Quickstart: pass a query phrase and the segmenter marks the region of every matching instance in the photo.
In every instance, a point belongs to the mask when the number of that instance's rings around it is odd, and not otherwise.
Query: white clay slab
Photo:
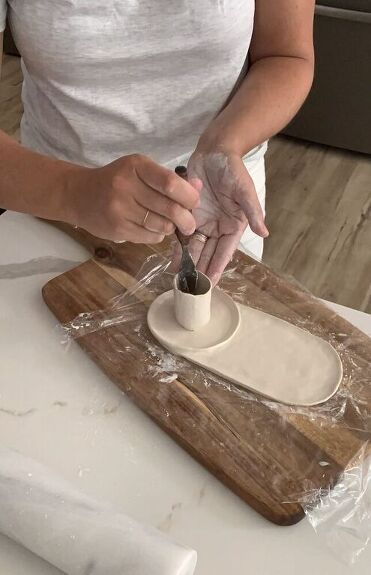
[[[311,406],[322,403],[330,398],[337,390],[342,379],[342,364],[339,356],[330,344],[302,329],[268,314],[236,303],[216,287],[212,295],[210,323],[197,332],[187,331],[177,323],[174,312],[173,291],[166,292],[154,301],[148,313],[148,324],[153,336],[170,351],[183,357],[237,384],[277,401],[291,405]]]
[[[180,355],[189,352],[200,350],[214,349],[223,345],[234,336],[240,324],[240,316],[239,309],[230,297],[221,290],[213,289],[211,300],[211,318],[209,323],[196,331],[190,331],[182,327],[176,319],[174,308],[174,290],[162,293],[152,304],[148,313],[148,324],[152,333],[158,341],[171,351]]]

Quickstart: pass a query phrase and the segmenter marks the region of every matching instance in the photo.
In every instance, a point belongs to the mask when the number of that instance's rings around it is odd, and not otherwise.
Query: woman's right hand
[[[65,199],[70,198],[68,222],[85,229],[96,236],[116,242],[128,241],[136,243],[148,243],[152,244],[161,242],[165,236],[173,233],[176,226],[184,235],[191,235],[195,230],[195,220],[190,210],[199,206],[199,191],[202,185],[200,181],[196,179],[188,183],[171,171],[157,164],[146,156],[136,154],[123,157],[101,168],[71,170],[67,179],[67,192]]]

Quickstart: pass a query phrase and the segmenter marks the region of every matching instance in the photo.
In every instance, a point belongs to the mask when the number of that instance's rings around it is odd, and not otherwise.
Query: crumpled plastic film
[[[166,285],[169,274],[167,272],[171,264],[170,261],[156,254],[148,257],[139,269],[137,279],[133,282],[131,287],[121,295],[110,300],[105,309],[80,314],[70,322],[62,327],[62,331],[64,335],[62,342],[67,343],[71,340],[88,334],[94,332],[124,323],[131,322],[138,326],[145,317],[146,313],[146,308],[143,304],[151,302],[158,295],[167,289]]]
[[[54,472],[36,461],[15,451],[4,448],[0,445],[0,499],[1,503],[0,532],[22,545],[68,575],[193,575],[197,559],[196,551],[177,544],[155,529],[144,525],[104,503],[85,495]]]
[[[353,433],[362,443],[362,449],[338,480],[335,486],[318,489],[309,478],[309,471],[318,465],[325,478],[326,469],[331,463],[325,460],[308,463],[308,478],[304,472],[299,491],[295,491],[281,503],[293,502],[300,503],[310,524],[332,550],[346,563],[354,563],[367,545],[371,537],[371,379],[363,374],[370,363],[353,349],[360,337],[358,330],[344,334],[337,331],[329,333],[315,316],[318,301],[303,289],[303,297],[290,298],[290,307],[272,296],[272,289],[265,299],[262,295],[273,280],[278,294],[279,288],[288,290],[288,279],[249,259],[245,260],[236,255],[223,275],[220,285],[235,301],[274,315],[329,341],[339,354],[343,365],[343,382],[336,394],[323,404],[310,407],[285,405],[268,399],[230,383],[222,378],[167,351],[152,337],[148,329],[146,319],[149,304],[160,294],[172,288],[173,275],[170,271],[170,254],[151,254],[142,264],[135,278],[124,292],[108,302],[104,309],[81,314],[63,326],[63,341],[67,342],[100,330],[105,330],[105,337],[112,340],[116,353],[129,354],[139,346],[143,354],[143,361],[138,362],[136,376],[140,378],[149,373],[168,385],[178,378],[188,381],[203,383],[202,399],[207,397],[215,385],[223,388],[225,402],[232,402],[236,395],[244,401],[263,406],[288,421],[294,421],[298,416],[315,424],[317,428],[330,429],[335,437],[339,425]],[[127,336],[121,347],[119,335],[111,336],[110,329],[125,323],[130,324],[131,337]],[[310,306],[313,301],[313,315],[303,313],[303,306]],[[247,288],[250,276],[255,281]],[[290,457],[289,445],[286,456]],[[266,439],[271,431],[266,430]],[[255,296],[258,289],[260,297]]]
[[[336,557],[348,564],[354,564],[370,542],[371,534],[371,456],[366,445],[359,453],[352,464],[348,466],[335,486],[331,489],[324,489],[319,493],[317,489],[311,490],[309,486],[307,492],[298,494],[297,500],[302,505],[308,520],[316,532]],[[295,501],[295,496],[291,499]]]

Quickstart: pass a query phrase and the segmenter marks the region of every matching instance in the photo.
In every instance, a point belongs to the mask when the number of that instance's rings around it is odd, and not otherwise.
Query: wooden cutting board
[[[241,279],[239,301],[299,324],[304,320],[308,329],[333,343],[342,356],[344,376],[340,391],[326,404],[327,418],[319,417],[324,407],[292,410],[274,403],[270,406],[256,396],[230,385],[224,386],[216,384],[211,376],[208,383],[196,367],[189,363],[176,380],[165,383],[162,374],[148,366],[156,367],[156,358],[149,353],[142,337],[152,338],[146,326],[145,317],[148,300],[140,304],[143,308],[143,326],[139,335],[128,322],[80,337],[76,340],[111,380],[181,446],[254,509],[268,519],[280,525],[294,524],[304,516],[303,508],[295,499],[294,494],[300,494],[333,487],[343,470],[359,457],[359,453],[369,449],[371,404],[371,339],[301,289],[264,266],[239,253],[234,262]],[[110,299],[124,292],[132,284],[141,264],[149,254],[154,253],[153,248],[128,244],[116,246],[95,239],[85,233],[71,232],[94,252],[96,257],[48,282],[43,289],[43,299],[61,323],[69,322],[80,313],[105,308]],[[223,286],[227,291],[231,287],[227,279]],[[345,401],[346,394],[355,399]]]

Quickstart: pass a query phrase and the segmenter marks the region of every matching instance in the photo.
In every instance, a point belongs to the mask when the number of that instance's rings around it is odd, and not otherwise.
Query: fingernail
[[[259,221],[257,222],[256,223],[256,233],[263,238],[268,237],[269,233],[268,229],[267,228],[264,223],[265,222]]]
[[[196,178],[191,178],[189,181],[190,185],[192,185],[197,191],[201,191],[201,190],[203,186],[202,180],[199,178],[198,178],[194,177]]]
[[[189,236],[190,236],[195,232],[195,228],[193,226],[192,228],[188,228],[188,229],[183,231],[184,235]]]

